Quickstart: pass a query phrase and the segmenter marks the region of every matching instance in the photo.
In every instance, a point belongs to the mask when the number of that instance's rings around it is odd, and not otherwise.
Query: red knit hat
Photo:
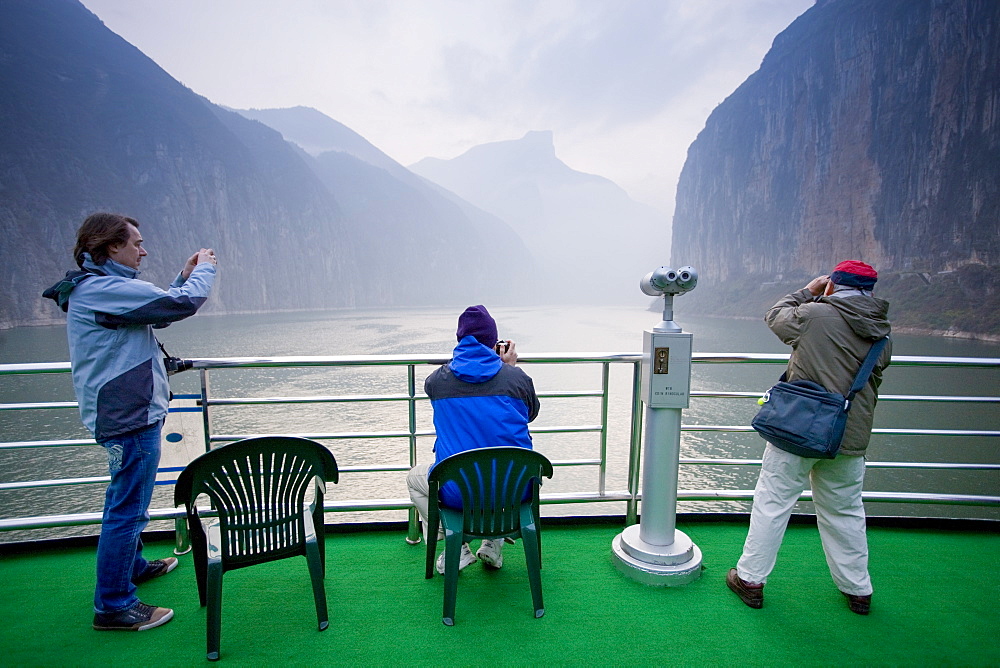
[[[829,277],[834,284],[860,288],[869,290],[873,288],[877,280],[877,271],[867,263],[851,260],[838,263]]]

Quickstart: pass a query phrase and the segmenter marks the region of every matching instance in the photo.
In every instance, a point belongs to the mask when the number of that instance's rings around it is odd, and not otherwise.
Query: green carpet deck
[[[409,546],[398,530],[327,535],[327,590],[331,613],[329,630],[318,632],[304,557],[227,573],[224,579],[222,661],[229,665],[632,665],[648,666],[849,665],[1000,665],[1000,579],[997,574],[1000,534],[989,532],[870,527],[871,570],[875,591],[871,616],[851,614],[828,574],[815,526],[791,525],[760,611],[747,608],[725,587],[725,574],[738,558],[746,531],[745,523],[692,522],[679,525],[704,552],[702,578],[681,588],[650,588],[622,577],[612,565],[610,547],[620,525],[543,526],[545,617],[533,618],[521,544],[506,547],[504,569],[489,573],[476,563],[461,574],[455,627],[441,624],[443,578],[423,579],[424,546]],[[175,619],[165,626],[142,633],[102,633],[91,630],[95,548],[63,546],[0,556],[0,662],[4,665],[188,666],[205,664],[205,612],[199,606],[190,554],[183,556],[177,571],[139,587],[143,601],[175,608]],[[163,542],[146,545],[149,557],[167,556],[172,546]]]

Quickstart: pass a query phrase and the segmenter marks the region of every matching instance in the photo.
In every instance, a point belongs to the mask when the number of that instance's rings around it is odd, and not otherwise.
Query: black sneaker
[[[172,556],[167,558],[148,562],[146,570],[141,574],[132,579],[133,584],[137,585],[166,574],[175,569],[178,564],[178,560]]]
[[[174,614],[172,609],[151,606],[137,601],[132,607],[116,613],[106,614],[95,613],[93,624],[94,630],[144,631],[162,625],[170,621]]]

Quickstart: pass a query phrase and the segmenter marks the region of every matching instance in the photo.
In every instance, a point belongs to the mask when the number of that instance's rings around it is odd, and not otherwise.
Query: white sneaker
[[[504,544],[504,540],[483,540],[481,546],[476,552],[476,556],[483,561],[484,565],[488,568],[495,569],[500,569],[503,564],[502,549]]]
[[[473,555],[469,546],[468,543],[463,543],[459,563],[459,571],[476,562],[478,558],[474,555]],[[438,573],[443,575],[445,572],[445,551],[442,551],[438,558],[436,565],[436,569]]]

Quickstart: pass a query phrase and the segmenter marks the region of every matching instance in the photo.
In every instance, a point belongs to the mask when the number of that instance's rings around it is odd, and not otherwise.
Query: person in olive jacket
[[[891,340],[881,353],[868,382],[853,400],[840,450],[834,459],[806,458],[784,451],[767,442],[754,498],[749,531],[740,560],[727,576],[727,585],[751,608],[762,608],[764,584],[773,569],[791,511],[807,484],[811,485],[820,536],[832,577],[854,613],[869,614],[872,590],[869,574],[865,513],[862,498],[866,451],[870,437],[878,388],[891,357]],[[806,287],[783,298],[770,309],[764,318],[771,330],[792,349],[787,371],[787,381],[810,380],[832,391],[846,395],[873,342],[889,335],[888,302],[872,295],[878,272],[861,261],[845,261],[837,265],[831,275],[814,278]]]

